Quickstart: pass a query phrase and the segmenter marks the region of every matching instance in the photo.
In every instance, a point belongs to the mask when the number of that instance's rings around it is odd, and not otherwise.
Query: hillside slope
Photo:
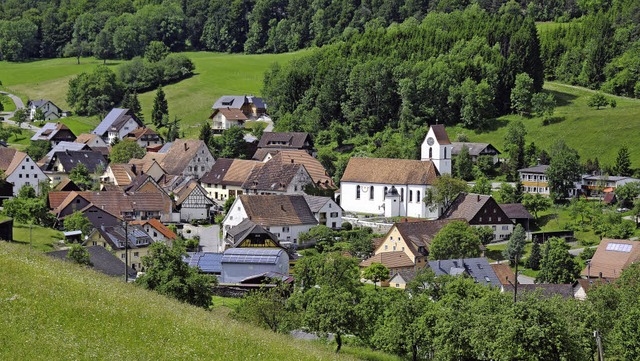
[[[471,142],[489,142],[503,152],[505,148],[504,139],[508,123],[515,120],[522,120],[527,130],[526,143],[534,142],[538,147],[549,151],[553,143],[560,139],[564,139],[569,146],[579,151],[582,161],[598,157],[600,164],[612,165],[615,161],[618,151],[623,144],[629,148],[633,168],[640,168],[640,104],[640,100],[609,95],[605,96],[615,99],[617,103],[617,108],[603,108],[599,110],[587,106],[587,100],[596,92],[587,89],[554,82],[546,82],[544,86],[545,90],[552,93],[556,97],[557,107],[554,115],[559,121],[543,127],[541,118],[524,118],[517,115],[510,115],[499,118],[494,129],[484,132],[476,132],[459,127],[448,128],[449,137],[454,141],[458,133],[463,133],[467,134]]]
[[[233,321],[221,311],[208,312],[167,298],[140,288],[63,261],[58,261],[19,245],[0,242],[0,346],[0,360],[109,360],[113,359],[126,360],[301,360],[342,359],[329,350],[315,344],[295,340],[287,336],[275,334]]]

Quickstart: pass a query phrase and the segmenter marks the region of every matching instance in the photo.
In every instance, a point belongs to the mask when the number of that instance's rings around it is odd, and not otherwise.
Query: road
[[[25,106],[22,100],[17,96],[0,90],[0,94],[8,96],[14,103],[16,107],[16,110],[25,109]],[[15,111],[9,112],[3,114],[4,119],[5,118],[4,122],[11,125],[17,125],[13,120],[7,120],[13,118]],[[30,130],[36,132],[39,128],[31,124],[25,123],[21,123],[21,128]]]

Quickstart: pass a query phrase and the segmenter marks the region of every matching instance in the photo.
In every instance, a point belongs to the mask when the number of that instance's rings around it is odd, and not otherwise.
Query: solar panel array
[[[232,248],[225,251],[222,258],[222,263],[248,263],[271,264],[275,264],[281,252],[284,252],[280,249],[263,249],[241,248]]]
[[[608,245],[607,243],[606,251],[612,251],[628,253],[632,251],[632,245],[628,244],[616,243],[609,243]]]

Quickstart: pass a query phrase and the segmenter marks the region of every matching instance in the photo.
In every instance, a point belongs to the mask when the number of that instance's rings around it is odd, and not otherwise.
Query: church
[[[427,207],[423,200],[428,188],[432,186],[439,175],[451,173],[451,165],[452,145],[445,130],[444,125],[432,125],[429,130],[421,146],[421,160],[392,159],[384,158],[351,158],[345,170],[340,183],[340,204],[344,211],[356,213],[390,217],[403,216],[434,219],[439,217],[444,210],[440,208],[432,210]]]

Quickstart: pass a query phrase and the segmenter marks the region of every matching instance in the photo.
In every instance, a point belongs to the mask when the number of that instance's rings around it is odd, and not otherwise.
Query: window
[[[291,229],[287,226],[283,226],[283,232],[289,232],[290,230]]]
[[[508,230],[509,228],[509,226],[508,225],[504,225],[503,227],[502,225],[502,230]]]
[[[356,199],[360,199],[360,192],[361,188],[359,184],[356,188]]]
[[[371,186],[369,192],[369,199],[372,200],[374,199],[374,188],[375,187]]]
[[[22,178],[22,174],[19,174],[19,178]]]
[[[421,202],[421,198],[420,195],[421,197],[420,191],[417,191],[416,200],[417,203]]]
[[[28,178],[29,178],[29,174],[26,174],[25,177]]]
[[[429,151],[429,158],[432,158],[432,149],[430,146]]]
[[[336,226],[336,222],[332,222],[332,228],[338,228]]]
[[[447,157],[447,149],[448,148],[444,147],[444,159],[448,158]]]
[[[24,170],[25,170],[25,166],[23,164],[21,169]]]
[[[499,217],[497,219],[499,223],[501,221],[501,217]]]
[[[135,256],[136,258],[139,257],[139,252],[134,252],[133,256],[134,254],[134,258]]]
[[[401,202],[405,201],[404,200],[404,188],[402,188],[401,191]]]
[[[479,217],[479,222],[482,222],[482,217]]]
[[[384,186],[386,187],[384,187],[383,200],[386,199],[386,195],[388,190],[388,187]]]
[[[330,218],[331,217],[333,218],[338,217],[338,212],[331,212],[330,214]]]
[[[387,250],[388,250],[388,245],[385,245],[384,249]]]
[[[154,231],[153,234],[154,237],[157,237],[158,236],[157,232]]]
[[[413,191],[411,190],[410,189],[408,194],[409,198],[408,201],[411,202],[413,201]]]
[[[34,168],[34,166],[30,166],[30,169],[33,170]]]

